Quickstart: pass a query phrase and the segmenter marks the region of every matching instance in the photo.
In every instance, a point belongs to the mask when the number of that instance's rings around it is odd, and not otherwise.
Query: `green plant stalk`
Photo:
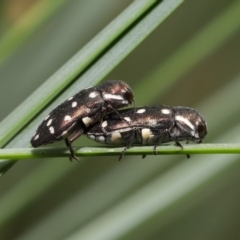
[[[223,143],[219,144],[204,144],[184,145],[183,149],[173,145],[161,146],[157,147],[157,154],[160,155],[185,154],[240,154],[240,144]],[[38,158],[49,158],[62,157],[66,158],[70,156],[68,148],[63,147],[59,148],[45,147],[35,149],[31,148],[24,148],[4,149],[0,149],[0,159],[4,159],[7,158],[13,160],[25,159]],[[105,156],[118,156],[121,154],[124,147],[82,147],[78,148],[75,148],[75,154],[80,157]],[[128,148],[124,155],[154,155],[153,146],[135,147]]]

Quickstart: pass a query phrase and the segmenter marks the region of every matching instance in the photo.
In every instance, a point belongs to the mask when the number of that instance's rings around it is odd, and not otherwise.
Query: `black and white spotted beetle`
[[[112,111],[118,112],[115,110],[134,103],[134,96],[132,90],[125,82],[117,80],[110,80],[98,85],[82,90],[62,103],[53,110],[49,114],[42,122],[33,136],[31,140],[32,147],[36,147],[64,139],[66,144],[69,148],[71,155],[70,160],[73,158],[78,160],[72,148],[71,143],[84,133],[88,127],[99,121],[101,122],[103,116]],[[75,133],[69,140],[68,135]]]
[[[119,110],[122,119],[131,122],[131,126],[124,121],[119,120],[119,117],[114,113],[107,115],[104,119],[101,125],[97,124],[92,127],[87,131],[87,135],[89,138],[102,143],[120,145],[126,145],[120,156],[119,161],[123,156],[125,151],[132,145],[153,145],[155,155],[157,145],[164,143],[173,141],[182,148],[182,145],[178,142],[183,140],[192,141],[197,143],[201,143],[207,133],[207,124],[203,117],[194,109],[187,107],[171,107],[163,105],[158,106],[149,106],[132,109]],[[104,127],[107,133],[102,132],[102,127]],[[131,119],[135,111],[135,118]]]

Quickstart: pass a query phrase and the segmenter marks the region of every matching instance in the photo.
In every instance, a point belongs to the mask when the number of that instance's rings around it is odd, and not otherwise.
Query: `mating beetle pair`
[[[83,134],[87,134],[89,138],[102,143],[120,145],[126,145],[119,159],[121,159],[126,149],[132,145],[154,145],[154,151],[156,154],[156,147],[162,143],[173,141],[179,146],[182,147],[179,141],[185,140],[200,143],[207,133],[207,128],[205,120],[196,110],[186,107],[171,107],[162,105],[158,106],[150,106],[138,108],[135,107],[134,96],[132,90],[125,82],[110,80],[96,86],[81,91],[61,104],[52,111],[40,125],[31,140],[32,147],[36,147],[56,141],[64,139],[71,153],[71,158],[78,160],[72,148],[71,143]],[[131,105],[134,102],[134,108],[122,110],[117,109]],[[75,134],[69,140],[68,138],[71,134]]]
[[[157,146],[163,143],[174,141],[178,146],[182,147],[179,141],[192,141],[197,143],[201,143],[207,132],[206,123],[203,117],[194,109],[187,107],[171,107],[163,105],[157,106],[150,106],[121,110],[117,113],[112,113],[106,116],[101,124],[96,124],[86,132],[89,138],[102,143],[120,145],[124,145],[125,147],[120,156],[119,160],[121,159],[127,148],[133,145],[153,145],[155,156]],[[104,133],[102,129],[104,127],[106,133]],[[120,120],[118,114],[120,114],[121,118]]]

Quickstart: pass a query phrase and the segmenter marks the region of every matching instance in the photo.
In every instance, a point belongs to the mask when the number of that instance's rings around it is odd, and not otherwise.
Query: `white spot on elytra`
[[[68,100],[68,101],[73,99],[73,97],[70,97]]]
[[[44,119],[46,120],[51,116],[49,115]]]
[[[149,139],[153,136],[152,133],[153,132],[149,129],[147,128],[143,129],[142,130],[142,145],[143,145],[147,144]]]
[[[54,134],[54,127],[51,126],[49,129],[50,133],[53,134]]]
[[[149,119],[148,123],[150,124],[148,125],[155,126],[157,125],[157,123],[156,119]]]
[[[124,118],[127,122],[131,122],[131,119],[128,117],[124,117]]]
[[[84,117],[83,119],[82,117],[82,121],[86,127],[89,127],[91,124],[93,120],[92,119],[88,117]]]
[[[104,128],[105,127],[108,125],[107,121],[104,121],[101,126]]]
[[[145,109],[139,109],[139,111],[138,109],[136,113],[139,113],[140,114],[145,112],[147,110]]]
[[[65,136],[68,132],[69,131],[63,131],[63,134],[62,132],[61,136]]]
[[[104,143],[105,141],[105,137],[103,136],[99,136],[98,139],[98,141]]]
[[[77,106],[77,102],[75,100],[73,103],[72,101],[72,106],[73,108]]]
[[[87,114],[91,112],[91,109],[90,108],[86,108],[85,110],[86,114]]]
[[[112,131],[111,138],[111,142],[113,143],[117,143],[121,142],[121,137],[122,139],[120,132],[116,131],[114,131],[113,133]]]
[[[67,115],[64,117],[64,121],[69,121],[73,118],[71,116]]]
[[[108,94],[104,94],[103,98],[104,96],[104,99],[111,99],[120,100],[124,100],[122,96],[120,95]]]
[[[93,135],[88,135],[89,138],[93,140],[95,140],[95,136]]]
[[[168,109],[163,109],[160,111],[164,114],[170,114],[171,111]]]
[[[188,119],[183,117],[184,116],[176,115],[175,118],[177,121],[183,122],[189,127],[193,130],[194,130],[194,126],[193,125]]]
[[[39,138],[39,134],[37,134],[34,138],[34,140],[37,140]]]
[[[47,122],[47,126],[50,126],[52,122],[53,119],[51,119]]]
[[[90,98],[94,98],[99,94],[96,92],[91,92],[89,95]]]

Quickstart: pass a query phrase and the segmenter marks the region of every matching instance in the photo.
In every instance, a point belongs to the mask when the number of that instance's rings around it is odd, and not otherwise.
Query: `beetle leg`
[[[100,125],[102,130],[105,135],[107,135],[107,131],[105,129],[102,125],[103,121],[103,117],[105,116],[106,108],[104,107],[102,107],[100,119]]]
[[[69,158],[71,162],[72,160],[73,159],[74,159],[78,161],[79,161],[79,159],[75,154],[73,149],[71,145],[71,143],[68,138],[65,138],[65,142],[67,147],[68,147],[71,154]]]
[[[163,136],[160,136],[157,141],[156,144],[155,144],[153,149],[154,155],[157,155],[157,146],[161,144],[163,139]]]
[[[131,147],[132,143],[133,142],[136,131],[134,128],[132,132],[133,133],[129,136],[129,140],[126,147],[124,148],[119,157],[119,161],[122,159],[127,149]]]
[[[180,144],[181,143],[177,141],[177,138],[175,141],[175,144],[181,148],[182,150],[183,148],[184,147]],[[186,154],[188,159],[189,157],[190,159],[190,155],[188,154]]]
[[[79,130],[75,132],[75,133],[70,139],[70,143],[71,143],[79,137],[84,133],[84,129],[82,128],[79,129]]]
[[[108,105],[107,108],[109,108],[114,112],[116,113],[119,118],[120,119],[130,125],[131,125],[131,122],[128,121],[121,116],[119,112],[110,105]],[[134,116],[135,118],[135,113],[133,114]]]

